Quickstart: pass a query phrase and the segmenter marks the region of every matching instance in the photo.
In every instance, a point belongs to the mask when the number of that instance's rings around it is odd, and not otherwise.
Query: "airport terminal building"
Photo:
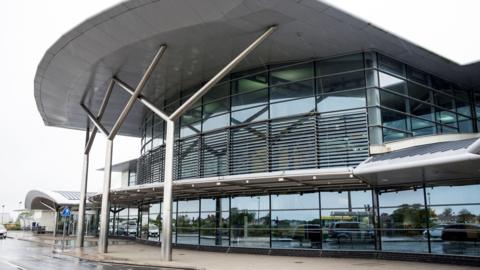
[[[38,108],[46,125],[83,130],[87,133],[86,149],[90,148],[97,130],[113,141],[116,128],[119,134],[141,138],[138,159],[106,167],[106,180],[112,170],[122,172],[122,187],[90,197],[91,202],[108,206],[109,235],[126,236],[157,244],[161,242],[166,215],[171,219],[170,241],[178,247],[271,254],[326,254],[337,251],[355,255],[401,253],[428,256],[432,254],[480,258],[480,63],[460,65],[322,2],[313,0],[295,1],[214,0],[138,1],[124,2],[92,17],[63,36],[47,51],[39,66],[35,80],[35,96]],[[163,202],[170,194],[173,198],[170,216]],[[252,49],[238,61],[230,65],[246,47]],[[163,115],[172,115],[170,124]]]

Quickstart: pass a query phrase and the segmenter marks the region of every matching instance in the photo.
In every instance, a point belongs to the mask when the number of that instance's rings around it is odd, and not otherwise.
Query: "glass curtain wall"
[[[474,123],[480,114],[480,94],[467,91],[459,86],[378,53],[372,52],[361,53],[306,62],[272,65],[232,74],[214,87],[183,116],[180,122],[178,137],[183,138],[227,127],[313,112],[324,113],[365,107],[366,96],[369,96],[369,107],[378,114],[380,119],[369,122],[371,126],[379,128],[382,134],[378,141],[390,141],[415,136],[435,134],[472,132],[476,130]],[[163,144],[164,130],[164,122],[151,113],[146,114],[142,131],[142,154]],[[191,96],[197,87],[181,91],[180,97],[172,97],[164,103],[165,110],[172,111]],[[364,87],[369,88],[366,95]]]
[[[370,133],[372,144],[400,140],[410,137],[437,134],[456,133],[468,133],[475,132],[474,120],[478,116],[473,112],[474,102],[473,92],[465,90],[454,84],[446,81],[383,55],[373,53],[369,57],[372,61],[371,70],[367,71],[367,78],[369,82],[368,96],[370,123],[371,130],[377,130]],[[376,135],[372,137],[372,133]]]
[[[381,242],[381,250],[400,252],[450,254],[480,256],[480,190],[480,184],[457,186],[420,187],[403,190],[387,190],[379,192],[379,209],[373,208],[373,190],[345,191],[325,191],[319,192],[209,198],[175,201],[173,205],[173,243],[192,245],[290,249],[305,248],[333,250],[375,250],[375,241]],[[144,238],[154,241],[160,241],[161,218],[160,211],[161,203],[148,203],[138,208],[119,208],[116,217],[116,235]],[[142,229],[147,224],[148,232],[137,234],[137,224],[141,224]],[[378,209],[380,226],[375,227],[373,222]],[[143,212],[148,213],[145,219]]]

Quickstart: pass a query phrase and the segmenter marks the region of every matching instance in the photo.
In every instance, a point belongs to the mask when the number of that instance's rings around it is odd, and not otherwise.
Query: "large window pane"
[[[400,140],[409,137],[409,134],[406,132],[401,131],[388,128],[383,128],[382,130],[383,134],[383,138],[384,142]]]
[[[317,72],[322,75],[325,75],[337,73],[353,70],[361,69],[364,67],[363,60],[363,56],[360,52],[360,54],[349,55],[340,57],[332,58],[320,61],[317,62]]]
[[[402,94],[406,94],[406,85],[405,81],[401,79],[387,74],[382,72],[379,72],[379,79],[380,87],[396,92]]]
[[[431,90],[430,90],[427,88],[417,84],[413,83],[408,83],[408,94],[409,96],[422,101],[429,103],[433,103],[431,99]]]
[[[365,87],[365,75],[363,71],[355,72],[338,75],[329,76],[327,77],[323,77],[319,79],[322,90],[322,93],[327,93],[345,90]]]
[[[411,117],[411,127],[413,135],[414,136],[430,135],[435,134],[435,123],[417,118],[415,117]]]
[[[265,72],[261,72],[256,74],[250,75],[246,75],[246,77],[243,77],[232,81],[232,95],[237,94],[244,93],[261,89],[264,89],[268,87],[267,73]],[[257,72],[255,71],[249,71],[250,73],[253,72]],[[241,76],[241,74],[237,74],[237,76]]]
[[[434,92],[435,104],[449,110],[455,110],[455,108],[454,99],[451,97],[443,94],[439,92],[436,92],[435,94]]]
[[[356,249],[369,250],[374,249],[374,236],[372,200],[372,195],[370,191],[346,191],[342,192],[321,192],[321,205],[322,209],[321,213],[322,227],[324,228],[323,245],[323,249]]]
[[[267,103],[268,99],[268,89],[264,89],[253,92],[247,93],[245,94],[232,96],[232,111],[239,110],[261,105]]]
[[[439,187],[427,188],[427,202],[431,211],[429,232],[431,241],[432,252],[443,254],[469,255],[480,256],[480,247],[477,245],[480,240],[480,198],[478,195],[480,192],[480,185],[469,185],[467,186]]]
[[[407,78],[427,86],[429,85],[429,76],[428,74],[424,72],[409,66],[407,66]]]
[[[406,122],[407,116],[403,114],[395,112],[388,110],[382,110],[382,122],[385,127],[387,127],[402,130],[406,130]]]
[[[378,65],[380,69],[384,70],[389,72],[403,77],[405,76],[404,65],[404,64],[385,56],[380,54],[376,54],[378,55]]]
[[[313,96],[314,92],[314,80],[307,80],[303,81],[292,83],[276,86],[271,88],[270,96],[271,102],[285,101],[291,99]]]
[[[406,102],[406,98],[391,93],[386,91],[380,91],[380,104],[384,107],[385,107],[399,111],[404,112],[406,112],[406,106],[407,106]]]
[[[208,131],[220,128],[225,127],[229,125],[230,116],[227,112],[227,114],[219,115],[220,116],[210,117],[208,118],[203,120],[203,132],[208,132]]]
[[[178,211],[176,223],[177,235],[177,243],[192,244],[198,244],[199,238],[199,200],[190,200],[186,201],[178,201]]]
[[[271,222],[272,230],[272,248],[321,248],[322,230],[320,225],[319,210],[272,210],[272,218]]]
[[[260,196],[254,197],[246,196],[244,197],[235,197],[231,199],[231,245],[234,246],[261,247],[270,247],[270,233],[269,226],[270,222],[269,207],[269,196]]]
[[[314,209],[319,208],[319,193],[306,193],[304,194],[292,194],[272,195],[271,197],[272,209],[277,209],[281,210],[286,209]]]
[[[288,66],[282,68],[278,68],[271,70],[270,75],[270,86],[274,86],[278,84],[283,84],[293,82],[302,81],[306,79],[310,79],[314,77],[313,68],[313,63],[306,63],[304,64]]]
[[[256,107],[232,112],[231,117],[231,124],[234,125],[243,123],[247,123],[255,121],[265,120],[268,119],[268,107],[266,106],[258,106],[260,107]]]
[[[203,105],[203,117],[206,117],[213,116],[225,113],[229,111],[230,107],[230,98],[226,98],[208,103]]]
[[[366,105],[365,90],[355,90],[353,91],[346,91],[331,93],[333,94],[319,96],[317,102],[317,110],[320,112],[328,112],[332,111],[345,110],[359,108],[364,108]]]
[[[311,112],[315,110],[315,97],[306,98],[289,101],[285,102],[275,103],[270,105],[270,117],[275,118],[293,115],[304,113]]]
[[[382,226],[382,249],[389,251],[416,252],[428,252],[428,244],[423,234],[427,228],[427,212],[424,206],[423,189],[411,190],[393,192],[381,193],[379,197],[380,209],[380,215]]]
[[[416,100],[411,99],[409,100],[410,112],[411,114],[431,121],[435,121],[434,109],[432,106]]]
[[[221,98],[228,97],[230,94],[230,82],[226,81],[228,82],[222,82],[218,84],[215,86],[204,95],[203,100],[204,103],[208,103],[214,100],[217,100]]]

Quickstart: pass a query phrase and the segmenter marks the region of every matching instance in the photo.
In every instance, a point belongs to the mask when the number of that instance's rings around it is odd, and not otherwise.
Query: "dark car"
[[[373,239],[374,233],[372,229],[366,224],[359,222],[335,222],[330,224],[328,234],[330,238],[339,240],[368,240]]]
[[[472,224],[449,224],[444,227],[441,238],[444,241],[471,241],[475,242],[480,241],[480,226]]]
[[[306,242],[310,242],[312,247],[316,247],[321,245],[322,239],[322,229],[320,225],[316,224],[303,224],[296,227],[292,237],[293,239],[298,241],[301,243]]]

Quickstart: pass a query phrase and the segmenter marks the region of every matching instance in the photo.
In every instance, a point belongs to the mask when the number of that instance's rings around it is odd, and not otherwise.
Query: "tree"
[[[452,217],[453,212],[452,208],[446,207],[448,208],[445,208],[441,215],[445,217]]]
[[[20,225],[21,227],[25,227],[26,221],[31,219],[32,215],[33,217],[33,212],[29,211],[24,211],[20,213],[17,218],[16,223]],[[23,221],[23,226],[22,224]]]
[[[459,223],[470,223],[475,221],[475,217],[477,217],[468,210],[464,208],[459,211],[457,217],[459,218],[457,219]]]

